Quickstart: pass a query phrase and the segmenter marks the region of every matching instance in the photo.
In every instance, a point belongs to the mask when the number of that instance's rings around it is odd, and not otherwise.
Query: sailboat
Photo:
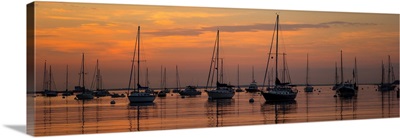
[[[308,54],[307,55],[307,61],[306,76],[306,87],[304,89],[305,92],[313,92],[313,88],[314,90],[313,85],[312,87],[309,83],[309,67]]]
[[[82,62],[80,76],[81,77],[80,80],[82,77],[82,86],[80,83],[79,86],[74,87],[81,92],[82,93],[80,93],[76,95],[76,99],[81,100],[86,100],[95,98],[93,96],[93,92],[88,90],[88,89],[85,88],[85,74],[84,57],[84,53],[82,53]]]
[[[353,69],[353,80],[351,80],[344,82],[343,73],[343,67],[342,50],[341,52],[341,81],[340,86],[336,89],[336,93],[341,97],[351,97],[355,95],[356,93],[356,88],[357,90],[356,82],[357,84],[355,77],[355,72]]]
[[[243,92],[243,89],[240,88],[239,79],[240,81],[239,76],[239,64],[237,67],[237,89],[234,91],[239,92]]]
[[[98,97],[102,97],[110,95],[109,91],[102,88],[103,84],[102,81],[103,83],[102,79],[102,75],[100,74],[99,63],[98,59],[97,58],[96,64],[94,76],[94,80],[92,82],[92,87],[94,83],[95,87],[97,88],[94,90],[93,89],[94,95],[94,96]]]
[[[138,26],[137,39],[136,38],[137,50],[137,75],[135,76],[137,80],[137,87],[136,85],[134,89],[128,96],[128,100],[129,98],[130,103],[141,103],[152,102],[154,101],[156,97],[154,93],[145,90],[148,90],[148,87],[142,87],[140,84],[140,26]],[[136,55],[136,51],[135,51],[133,57],[131,69],[129,82],[128,89],[128,94],[130,90],[130,88],[132,77],[133,69]],[[136,44],[135,46],[135,50],[136,50]]]
[[[170,92],[170,91],[166,86],[166,69],[164,66],[164,72],[163,74],[163,69],[161,66],[161,86],[162,90],[156,95],[159,97],[166,97],[166,94]]]
[[[296,97],[298,92],[297,89],[294,89],[293,85],[290,85],[290,82],[284,82],[285,80],[286,73],[289,73],[286,69],[285,53],[283,53],[284,70],[282,75],[283,81],[283,82],[280,81],[278,77],[278,70],[279,72],[278,65],[278,52],[278,44],[279,24],[279,16],[277,13],[276,21],[276,25],[274,31],[274,35],[276,30],[276,44],[275,63],[275,85],[271,89],[266,92],[262,92],[263,98],[267,101],[275,101],[290,100],[294,100]],[[271,55],[272,45],[271,45],[266,71],[265,73],[269,72],[268,71],[269,62]],[[265,76],[267,76],[266,73]]]
[[[69,91],[68,88],[68,64],[66,67],[66,89],[62,94],[62,96],[68,96],[73,95],[73,92]]]
[[[340,85],[338,82],[338,78],[337,69],[337,64],[335,61],[335,83],[333,87],[332,86],[332,90],[336,90]]]
[[[378,86],[378,90],[382,92],[389,91],[393,91],[395,89],[396,85],[391,82],[394,81],[395,77],[394,79],[394,72],[392,68],[390,60],[390,56],[388,56],[388,75],[386,83],[385,80],[385,70],[384,65],[382,60],[382,71],[381,82]]]
[[[220,65],[219,60],[220,60],[219,53],[219,30],[217,30],[217,36],[213,50],[209,72],[206,89],[205,91],[207,92],[209,100],[210,99],[231,99],[235,94],[234,90],[233,89],[234,86],[223,83],[222,77],[220,75],[222,75],[222,73],[220,74],[219,69]],[[213,82],[214,78],[214,71],[216,71],[216,76],[215,74],[216,80],[216,89],[208,90],[209,86],[210,83],[210,86]],[[210,75],[212,74],[213,76]]]
[[[180,80],[178,71],[178,67],[176,64],[176,88],[172,90],[174,91],[171,92],[176,93],[178,93],[182,91],[183,90],[178,89],[180,88]]]
[[[254,65],[252,68],[252,81],[249,86],[249,87],[245,89],[247,92],[259,92],[260,90],[258,88],[257,83],[254,78]]]
[[[52,90],[52,84],[54,83],[55,86],[55,83],[53,79],[52,73],[52,69],[50,64],[49,71],[49,79],[50,80],[46,81],[47,77],[46,78],[47,74],[46,61],[45,61],[44,82],[44,95],[48,97],[54,97],[58,95],[58,93],[56,91]]]

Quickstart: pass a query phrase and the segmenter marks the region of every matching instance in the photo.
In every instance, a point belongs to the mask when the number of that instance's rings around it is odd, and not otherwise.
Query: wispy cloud
[[[378,25],[374,23],[364,23],[350,22],[336,21],[331,21],[333,22],[319,23],[322,25],[332,25],[330,26],[335,25],[346,25],[357,26],[372,25]]]
[[[214,31],[218,29],[222,30],[225,32],[249,32],[266,31],[270,31],[274,30],[274,28],[275,24],[267,24],[257,23],[259,24],[239,25],[215,26],[203,27],[202,27],[198,29],[180,29],[182,28],[155,31],[151,32],[145,32],[143,33],[159,36],[185,35],[189,36],[198,35],[202,34],[207,31]],[[326,28],[330,28],[336,26],[361,26],[372,25],[376,25],[378,24],[370,23],[357,23],[351,22],[335,21],[331,21],[333,22],[328,22],[316,24],[281,24],[281,29],[285,31],[297,31],[303,29],[311,29]]]

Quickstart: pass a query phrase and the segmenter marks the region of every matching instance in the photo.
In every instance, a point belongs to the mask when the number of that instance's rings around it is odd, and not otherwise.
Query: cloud
[[[173,36],[177,35],[188,36],[196,36],[202,34],[202,31],[198,29],[183,29],[180,28],[176,29],[165,29],[160,31],[146,32],[142,32],[143,34],[147,34],[159,36]]]
[[[224,32],[247,32],[268,31],[273,31],[274,29],[275,24],[269,24],[257,23],[259,24],[239,25],[232,25],[218,26],[214,26],[202,27],[198,29],[180,29],[182,28],[174,29],[167,29],[156,31],[150,32],[146,32],[146,34],[149,34],[159,36],[171,36],[182,35],[189,36],[198,35],[202,34],[207,31],[215,31],[218,29]],[[372,23],[357,23],[351,22],[335,21],[331,21],[333,22],[328,22],[316,24],[281,24],[281,29],[285,31],[297,31],[303,29],[308,29],[329,28],[341,25],[354,26],[375,25],[377,24]]]
[[[356,26],[371,25],[378,25],[374,23],[359,23],[355,22],[357,23],[351,22],[336,21],[331,21],[333,22],[319,23],[322,25],[332,25],[330,26],[335,25],[349,25]]]

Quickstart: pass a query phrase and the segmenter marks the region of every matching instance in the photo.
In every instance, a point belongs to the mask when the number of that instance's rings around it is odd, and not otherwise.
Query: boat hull
[[[94,91],[94,96],[99,97],[104,97],[109,95],[111,94],[107,91]]]
[[[384,85],[380,84],[382,85],[378,85],[378,90],[382,92],[391,91],[392,91],[397,87],[395,85],[391,85],[383,84]]]
[[[224,90],[213,90],[209,91],[206,91],[208,95],[209,98],[214,99],[232,99],[232,97],[236,94],[232,91]]]
[[[262,93],[263,96],[266,101],[283,101],[294,100],[296,98],[297,94],[298,93],[287,93],[289,94],[279,93],[268,92],[266,93]]]
[[[57,92],[53,91],[48,91],[44,92],[44,95],[48,97],[55,97],[59,94]]]
[[[91,94],[79,93],[81,94],[77,94],[76,97],[78,100],[87,100],[92,99],[95,97]]]
[[[191,90],[187,91],[185,90],[178,93],[182,96],[192,96],[201,95],[201,92],[199,91],[193,91]]]
[[[234,91],[236,92],[244,92],[243,89],[239,88]]]
[[[153,102],[155,99],[156,98],[155,95],[132,95],[128,96],[128,98],[131,104],[132,103],[144,103]]]
[[[306,86],[304,89],[305,92],[313,92],[314,88],[311,86]]]
[[[356,90],[352,88],[346,87],[341,87],[337,89],[338,96],[343,97],[350,97],[355,96],[356,92]]]
[[[166,97],[166,92],[161,92],[156,95],[159,97]]]
[[[245,89],[247,93],[248,92],[260,92],[260,90],[258,89]]]

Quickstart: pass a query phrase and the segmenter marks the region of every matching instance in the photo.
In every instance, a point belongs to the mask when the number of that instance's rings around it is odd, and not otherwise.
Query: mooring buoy
[[[251,97],[249,100],[250,103],[253,103],[254,101],[253,97],[252,99]]]

